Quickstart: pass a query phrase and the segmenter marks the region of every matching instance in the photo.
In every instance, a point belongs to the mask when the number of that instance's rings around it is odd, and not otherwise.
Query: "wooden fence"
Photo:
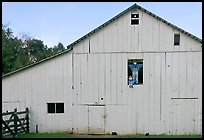
[[[15,137],[18,135],[16,134],[23,133],[29,133],[29,110],[27,107],[25,111],[17,112],[17,109],[13,109],[15,110],[11,112],[3,112],[2,115],[2,137],[6,137],[10,136]]]

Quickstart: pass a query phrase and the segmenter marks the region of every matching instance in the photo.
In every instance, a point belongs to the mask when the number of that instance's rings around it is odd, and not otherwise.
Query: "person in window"
[[[129,76],[129,85],[133,85],[134,84],[132,76]]]
[[[138,73],[137,62],[134,62],[132,70],[132,74],[134,82],[134,86],[136,84],[138,84]]]

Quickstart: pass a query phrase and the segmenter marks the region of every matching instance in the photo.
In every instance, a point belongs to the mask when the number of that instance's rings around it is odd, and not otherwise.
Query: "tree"
[[[10,72],[15,69],[14,64],[15,66],[15,60],[17,56],[20,49],[18,48],[22,45],[22,41],[17,38],[14,38],[14,37],[13,33],[11,29],[7,27],[2,24],[2,72],[3,74],[6,73]]]
[[[64,51],[65,49],[62,43],[60,42],[59,41],[58,45],[53,47],[53,52],[54,54],[59,53]]]
[[[46,58],[46,54],[45,54],[47,49],[45,45],[44,46],[43,41],[36,39],[30,39],[26,40],[26,45],[29,56],[32,62],[36,62],[41,60],[45,58]]]
[[[53,48],[48,48],[47,45],[44,45],[43,41],[38,39],[32,38],[24,32],[22,34],[21,38],[16,37],[13,35],[13,31],[8,27],[2,24],[2,74],[5,74],[14,71],[18,69],[26,66],[36,62],[42,60],[55,54],[64,51],[65,49],[62,43],[58,43],[58,45]]]

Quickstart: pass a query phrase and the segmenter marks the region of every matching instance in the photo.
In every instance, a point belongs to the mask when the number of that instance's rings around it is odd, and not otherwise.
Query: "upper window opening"
[[[176,33],[175,35],[174,33],[174,46],[179,45],[180,45],[180,34]]]
[[[135,13],[137,14],[132,13],[131,16],[131,18],[139,18],[139,13]]]
[[[129,59],[128,62],[128,85],[131,86],[136,85],[143,84],[143,59]]]
[[[134,13],[136,12],[132,13],[131,14],[131,25],[139,25],[139,13]]]

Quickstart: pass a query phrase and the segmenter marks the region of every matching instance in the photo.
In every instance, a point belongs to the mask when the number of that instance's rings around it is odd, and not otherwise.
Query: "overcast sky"
[[[134,2],[58,2],[2,2],[2,23],[12,29],[15,35],[19,37],[23,32],[30,35],[30,36],[43,41],[48,47],[52,47],[60,42],[65,46],[65,47],[78,39],[84,35],[110,19],[121,12],[134,4]],[[175,25],[196,36],[202,40],[202,2],[137,2],[137,4],[155,14]]]

